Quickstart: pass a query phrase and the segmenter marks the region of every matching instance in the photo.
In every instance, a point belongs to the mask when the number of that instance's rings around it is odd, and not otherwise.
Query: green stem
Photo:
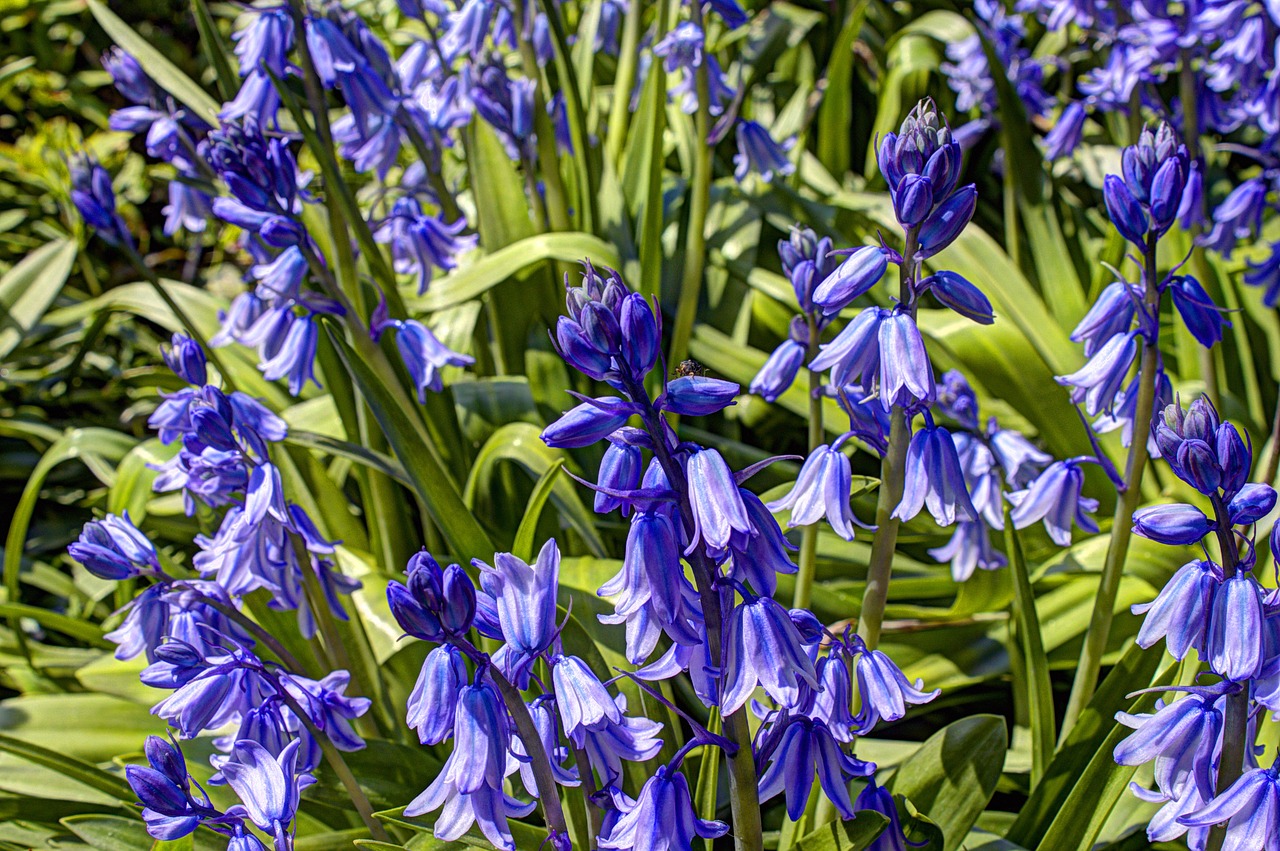
[[[711,182],[712,162],[709,81],[707,62],[703,61],[696,69],[695,80],[698,104],[695,120],[695,143],[692,155],[692,170],[689,201],[689,214],[684,244],[684,264],[668,362],[673,365],[681,363],[686,357],[702,288],[706,250],[705,234]],[[701,3],[689,3],[692,21],[700,30],[703,26]]]
[[[554,128],[548,115],[541,85],[537,85],[534,92],[534,115],[537,155],[546,196],[547,218],[553,231],[567,231],[572,229],[572,223],[568,213],[569,206],[561,175],[556,147]],[[534,48],[531,42],[526,36],[523,23],[526,19],[527,10],[524,0],[515,0],[513,14],[523,73],[536,83],[540,81],[539,67]],[[585,152],[577,152],[581,157]]]
[[[882,458],[881,477],[876,513],[877,530],[874,536],[869,560],[866,586],[858,621],[858,633],[870,649],[876,649],[880,637],[900,521],[891,515],[901,501],[904,485],[906,455],[911,436],[909,419],[903,407],[894,405],[890,415],[891,422],[887,448]],[[918,246],[918,229],[907,230],[900,269],[900,303],[910,306],[914,317],[914,299],[911,292],[916,272],[915,256]]]
[[[585,751],[575,745],[572,749],[581,782],[580,788],[589,824],[589,848],[593,851],[597,848],[598,839],[602,830],[603,820],[603,812],[594,800],[597,789],[590,761]]]
[[[533,772],[539,799],[547,826],[553,832],[568,837],[568,829],[548,755],[540,744],[542,740],[523,697],[510,681],[494,665],[489,665],[487,670],[490,678],[498,690],[515,724],[518,736],[524,744],[530,760],[530,766]]]
[[[794,608],[808,608],[811,602],[812,588],[816,570],[816,550],[818,534],[818,524],[808,524],[802,530],[797,574],[793,602]],[[808,448],[811,453],[824,442],[823,410],[821,392],[822,382],[820,373],[808,370],[809,388]],[[812,361],[818,354],[820,334],[814,314],[810,313],[806,316],[809,336],[805,362]]]
[[[1125,488],[1117,502],[1108,548],[1096,599],[1059,736],[1059,745],[1063,742],[1093,696],[1114,617],[1114,609],[1131,539],[1133,513],[1141,501],[1141,485],[1148,457],[1148,442],[1155,398],[1159,356],[1157,324],[1152,331],[1153,339],[1144,341],[1140,371],[1141,381],[1139,385],[1131,441],[1124,479]],[[1156,238],[1150,237],[1145,252],[1145,278],[1144,309],[1158,320],[1160,299],[1156,263]]]

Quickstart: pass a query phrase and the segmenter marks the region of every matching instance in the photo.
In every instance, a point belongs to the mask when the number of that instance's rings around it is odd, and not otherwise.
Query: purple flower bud
[[[642,453],[639,447],[620,442],[611,442],[602,457],[596,483],[611,490],[624,491],[634,490],[639,487],[642,463]],[[605,514],[620,508],[624,517],[629,515],[631,508],[627,500],[597,491],[594,498],[594,510],[598,513]]]
[[[643,376],[651,370],[656,362],[659,348],[659,329],[649,302],[639,293],[630,293],[623,299],[620,314],[621,331],[624,342],[623,351],[624,357],[636,376]]]
[[[1163,504],[1140,509],[1133,515],[1134,533],[1142,537],[1169,545],[1188,545],[1197,543],[1216,527],[1197,507],[1184,504]]]
[[[1217,459],[1222,471],[1221,486],[1227,499],[1231,498],[1247,483],[1252,462],[1252,452],[1232,423],[1224,423],[1217,428],[1216,439]]]
[[[181,750],[168,740],[157,736],[147,736],[144,747],[144,752],[150,765],[185,790],[189,782],[189,778],[184,756]]]
[[[761,396],[765,401],[773,403],[792,385],[804,361],[807,351],[805,346],[793,339],[789,338],[781,343],[770,356],[752,381],[748,392]]]
[[[1154,234],[1161,235],[1170,227],[1176,218],[1186,180],[1186,175],[1181,162],[1175,157],[1164,161],[1156,171],[1152,179],[1149,206]]]
[[[396,581],[390,581],[387,588],[387,598],[389,607],[396,621],[406,633],[422,640],[439,641],[445,637],[438,616],[423,606],[404,585]]]
[[[666,392],[660,399],[658,404],[662,409],[673,413],[690,416],[706,416],[717,412],[736,404],[736,397],[740,390],[739,385],[733,382],[701,376],[682,376],[669,382]]]
[[[1054,126],[1045,137],[1045,157],[1051,161],[1071,154],[1080,143],[1083,135],[1084,122],[1087,116],[1084,104],[1079,101],[1071,101],[1063,110]]]
[[[961,149],[959,145],[949,144],[941,147],[930,156],[922,172],[923,176],[930,180],[933,197],[935,199],[948,197],[954,190],[961,174]]]
[[[158,555],[150,541],[132,522],[126,511],[122,516],[108,515],[100,521],[91,521],[84,526],[79,539],[68,547],[68,554],[81,563],[92,573],[100,578],[115,581],[137,576],[143,571],[154,571],[159,569]]]
[[[940,271],[924,279],[918,285],[921,292],[928,288],[938,301],[963,316],[981,324],[993,324],[994,314],[989,300],[977,287],[957,273],[949,271]]]
[[[559,448],[579,448],[593,444],[611,434],[623,425],[633,412],[633,407],[628,403],[612,397],[604,397],[579,404],[543,430],[541,437],[548,446]]]
[[[610,355],[618,355],[621,351],[622,332],[614,312],[601,303],[593,301],[585,305],[579,316],[579,322],[587,339],[596,350]]]
[[[1229,322],[1223,319],[1220,311],[1196,279],[1189,276],[1178,275],[1172,277],[1167,281],[1166,286],[1172,297],[1174,305],[1183,319],[1188,329],[1201,345],[1210,348],[1222,339],[1224,326],[1230,326]]]
[[[887,257],[883,249],[878,246],[863,246],[855,250],[829,275],[818,286],[814,293],[813,299],[826,315],[833,315],[873,288],[879,281],[887,269]]]
[[[916,253],[918,259],[927,259],[936,255],[952,243],[969,223],[976,209],[977,191],[975,186],[971,184],[959,189],[935,207],[931,215],[920,227],[918,238],[919,247]]]
[[[199,817],[193,814],[186,792],[169,778],[155,768],[131,765],[126,767],[126,779],[144,807],[157,815],[169,817],[185,817],[183,822],[190,822],[189,829],[184,833],[169,834],[177,837],[183,836],[194,830],[199,822]]]
[[[562,316],[557,319],[556,340],[560,355],[573,367],[594,380],[603,380],[612,366],[612,358],[607,354],[596,349],[578,323],[567,317]]]
[[[1178,447],[1176,456],[1165,456],[1179,477],[1204,495],[1215,495],[1223,477],[1216,453],[1209,445],[1197,439],[1183,440]]]
[[[201,346],[185,334],[175,333],[171,340],[171,348],[163,352],[164,360],[171,370],[188,383],[198,386],[203,386],[207,380],[205,355]]]
[[[475,587],[471,579],[459,565],[454,564],[446,568],[443,575],[442,592],[442,606],[440,614],[441,623],[446,632],[456,635],[464,633],[470,628],[475,616],[476,604],[476,594]]]
[[[1140,248],[1145,249],[1148,226],[1147,216],[1138,200],[1133,196],[1126,185],[1126,181],[1115,175],[1107,175],[1104,182],[1104,199],[1110,220],[1124,238]]]
[[[934,204],[934,197],[932,183],[929,178],[918,174],[907,174],[893,192],[893,203],[899,223],[905,228],[910,229],[919,226],[931,212]]]
[[[1228,516],[1232,525],[1248,525],[1257,522],[1267,515],[1275,506],[1277,499],[1276,491],[1269,485],[1261,483],[1250,483],[1243,486],[1228,502]]]

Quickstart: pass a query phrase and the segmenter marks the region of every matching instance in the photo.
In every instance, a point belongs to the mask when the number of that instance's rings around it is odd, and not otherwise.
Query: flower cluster
[[[1271,485],[1248,482],[1253,453],[1241,434],[1202,398],[1185,410],[1175,403],[1166,407],[1153,435],[1174,474],[1210,501],[1212,517],[1193,504],[1163,504],[1142,509],[1133,516],[1133,533],[1167,545],[1193,545],[1213,536],[1218,542],[1217,560],[1204,545],[1204,558],[1192,560],[1178,570],[1153,602],[1133,607],[1145,617],[1136,641],[1147,648],[1163,640],[1170,655],[1182,660],[1192,649],[1219,680],[1209,685],[1180,685],[1177,699],[1157,701],[1155,713],[1116,716],[1134,732],[1116,746],[1115,760],[1123,765],[1155,764],[1155,789],[1130,786],[1139,798],[1162,805],[1147,829],[1152,841],[1169,841],[1184,835],[1192,851],[1206,848],[1213,825],[1225,826],[1227,847],[1250,847],[1251,840],[1274,831],[1274,800],[1279,788],[1276,770],[1259,768],[1253,743],[1260,713],[1280,709],[1280,599],[1257,580],[1253,526],[1275,507],[1277,496]]]
[[[156,491],[181,490],[189,513],[225,508],[216,534],[198,537],[192,566],[200,577],[183,575],[165,566],[155,548],[125,513],[89,523],[68,552],[94,574],[109,580],[144,578],[152,580],[125,609],[122,624],[106,637],[117,644],[117,659],[145,656],[144,684],[172,692],[152,709],[185,739],[220,730],[235,731],[215,740],[214,782],[230,784],[245,804],[220,813],[188,776],[179,750],[155,737],[147,745],[151,768],[130,767],[129,778],[144,807],[151,835],[167,840],[185,836],[203,823],[228,835],[240,851],[261,847],[243,827],[246,819],[274,836],[276,851],[291,849],[291,826],[298,793],[322,758],[321,736],[339,750],[357,750],[365,745],[351,723],[369,709],[369,699],[344,695],[350,676],[341,669],[313,679],[272,638],[240,613],[246,595],[265,588],[273,608],[297,611],[299,630],[306,638],[315,634],[317,618],[346,618],[340,598],[360,586],[334,568],[335,543],[326,540],[306,512],[286,498],[279,469],[270,462],[270,446],[286,437],[286,425],[258,401],[241,392],[226,393],[208,383],[203,350],[187,337],[176,335],[165,359],[179,376],[194,384],[166,397],[149,420],[165,444],[179,443],[177,454],[158,468]]]
[[[1185,147],[1177,143],[1168,124],[1161,124],[1155,133],[1145,129],[1138,143],[1123,150],[1123,175],[1107,175],[1103,194],[1111,221],[1126,240],[1144,253],[1140,283],[1119,280],[1106,287],[1070,337],[1083,345],[1089,361],[1077,372],[1057,378],[1060,383],[1071,388],[1071,400],[1096,419],[1093,425],[1099,434],[1121,428],[1123,445],[1129,446],[1134,433],[1138,402],[1144,387],[1153,388],[1156,409],[1171,401],[1172,391],[1159,356],[1160,306],[1166,293],[1196,341],[1208,349],[1221,340],[1226,321],[1196,278],[1173,271],[1160,279],[1155,266],[1155,245],[1189,203],[1192,170]],[[1138,371],[1129,377],[1141,351],[1154,357],[1144,356]],[[1146,421],[1136,425],[1138,435],[1145,434],[1149,426]]]

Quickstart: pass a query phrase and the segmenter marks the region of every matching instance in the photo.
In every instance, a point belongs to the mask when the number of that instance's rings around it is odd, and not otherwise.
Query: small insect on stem
[[[673,374],[677,377],[705,376],[708,371],[706,367],[697,361],[692,359],[687,359],[678,364]]]

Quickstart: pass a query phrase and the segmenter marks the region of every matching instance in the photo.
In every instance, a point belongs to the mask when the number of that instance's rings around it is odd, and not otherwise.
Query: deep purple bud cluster
[[[1208,401],[1198,398],[1186,411],[1178,404],[1166,406],[1153,437],[1176,476],[1209,499],[1212,516],[1191,504],[1164,504],[1141,509],[1134,516],[1134,533],[1169,545],[1194,545],[1210,534],[1218,541],[1219,557],[1192,560],[1177,571],[1153,602],[1132,607],[1135,614],[1146,615],[1136,640],[1144,649],[1164,640],[1169,653],[1181,660],[1193,649],[1219,682],[1179,687],[1186,694],[1168,702],[1158,701],[1155,714],[1131,716],[1121,712],[1116,718],[1135,732],[1116,746],[1115,760],[1123,765],[1155,764],[1155,790],[1131,785],[1140,799],[1163,805],[1147,827],[1151,841],[1169,841],[1185,835],[1189,848],[1206,849],[1211,826],[1225,826],[1225,848],[1243,847],[1273,827],[1251,816],[1261,796],[1273,794],[1274,774],[1257,768],[1251,716],[1280,708],[1280,598],[1256,579],[1254,534],[1249,529],[1274,509],[1278,495],[1269,484],[1248,483],[1253,452],[1232,423],[1223,422]],[[1242,764],[1226,765],[1227,753],[1234,752]],[[1228,770],[1235,783],[1218,782]],[[1274,554],[1280,533],[1271,532]],[[1228,741],[1244,739],[1232,750]]]
[[[1104,184],[1104,198],[1110,219],[1119,232],[1130,242],[1144,250],[1149,239],[1159,239],[1177,218],[1192,171],[1191,162],[1186,147],[1178,142],[1171,127],[1163,122],[1154,133],[1145,127],[1137,144],[1125,148],[1122,155],[1122,175],[1107,175]]]

